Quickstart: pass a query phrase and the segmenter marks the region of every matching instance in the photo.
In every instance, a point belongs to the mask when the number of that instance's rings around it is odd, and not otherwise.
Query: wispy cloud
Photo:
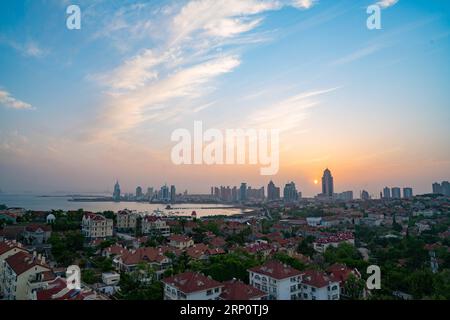
[[[217,78],[224,74],[234,71],[242,62],[239,52],[236,48],[257,42],[257,32],[251,33],[264,22],[263,13],[289,6],[299,9],[307,9],[312,7],[316,1],[270,0],[191,0],[182,5],[166,7],[164,13],[157,15],[161,26],[152,33],[163,33],[165,38],[154,42],[152,49],[144,49],[135,55],[124,60],[120,65],[109,71],[89,75],[88,79],[93,80],[107,88],[112,98],[102,110],[98,120],[102,123],[98,128],[94,136],[114,135],[134,128],[144,121],[155,122],[178,116],[184,112],[196,113],[212,105],[205,101],[201,107],[193,107],[193,101],[205,96],[214,89]],[[126,17],[130,11],[128,7],[115,14],[116,23],[111,24],[119,30],[130,30],[131,26],[146,22],[141,20],[130,23]],[[177,99],[183,98],[182,107]]]
[[[382,0],[376,3],[376,4],[380,6],[380,7],[384,9],[395,5],[400,0]]]
[[[2,105],[7,108],[16,109],[20,110],[21,109],[34,109],[31,104],[22,101],[15,98],[8,92],[0,89],[0,105]]]
[[[37,41],[31,40],[22,43],[15,40],[8,39],[4,36],[0,36],[0,43],[3,43],[19,52],[22,55],[26,57],[39,58],[45,57],[49,52],[49,50],[41,46]]]
[[[270,106],[261,108],[257,111],[253,113],[244,121],[252,127],[278,129],[281,131],[290,131],[298,128],[299,124],[308,116],[307,110],[317,106],[321,103],[315,98],[340,89],[338,87],[326,89],[299,93],[284,99]]]
[[[360,49],[359,49],[352,53],[348,55],[336,60],[331,63],[331,65],[341,65],[350,63],[366,57],[373,54],[377,52],[383,48],[381,45],[376,44],[372,44]]]

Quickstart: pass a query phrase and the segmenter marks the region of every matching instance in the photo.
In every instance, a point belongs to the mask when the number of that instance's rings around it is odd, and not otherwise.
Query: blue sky
[[[197,192],[207,192],[212,184],[235,185],[244,180],[255,186],[266,184],[269,178],[258,176],[259,168],[239,167],[174,167],[170,162],[171,132],[178,128],[192,128],[194,120],[201,120],[208,126],[218,128],[263,127],[279,127],[283,129],[280,173],[274,179],[278,185],[294,179],[306,196],[319,192],[312,182],[327,165],[333,170],[339,191],[367,189],[375,195],[383,185],[413,186],[418,192],[428,192],[434,180],[448,179],[450,169],[449,90],[450,70],[449,66],[450,2],[435,0],[382,1],[382,30],[368,30],[366,8],[377,0],[286,0],[96,1],[33,0],[29,1],[1,1],[0,7],[0,188],[13,191],[103,191],[119,177],[125,189],[133,190],[136,185],[157,186],[166,182]],[[65,8],[70,4],[79,4],[82,14],[82,30],[67,30]]]

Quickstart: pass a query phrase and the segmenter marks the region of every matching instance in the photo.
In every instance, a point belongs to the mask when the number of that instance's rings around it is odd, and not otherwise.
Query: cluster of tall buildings
[[[443,181],[442,183],[435,182],[432,186],[432,190],[433,194],[439,194],[447,196],[450,196],[450,183],[447,181]]]
[[[155,201],[162,202],[173,203],[177,201],[176,187],[173,184],[170,188],[166,185],[162,186],[159,191],[151,187],[148,188],[145,194],[141,186],[136,187],[135,194],[122,194],[120,186],[118,180],[114,186],[113,197],[114,201],[128,200],[143,201],[148,201],[150,202]]]
[[[380,195],[380,198],[388,200],[391,199],[399,199],[403,198],[407,199],[413,197],[413,189],[409,187],[404,187],[403,190],[400,187],[396,187],[388,188],[390,187],[385,187]],[[403,195],[402,197],[402,192],[403,191]]]
[[[239,188],[235,186],[231,188],[230,186],[224,187],[225,186],[217,187],[211,187],[211,196],[219,200],[226,202],[239,202],[255,200],[261,201],[265,199],[265,191],[264,187],[258,188],[253,188],[245,183],[242,183]]]
[[[283,190],[283,196],[281,196],[281,189],[275,185],[273,181],[270,181],[267,187],[267,195],[264,187],[258,188],[253,188],[249,186],[245,182],[241,183],[240,187],[223,187],[225,186],[211,188],[211,196],[219,200],[226,202],[234,202],[257,201],[275,201],[283,199],[286,202],[293,202],[301,199],[301,193],[297,191],[296,187],[294,182],[287,183]]]

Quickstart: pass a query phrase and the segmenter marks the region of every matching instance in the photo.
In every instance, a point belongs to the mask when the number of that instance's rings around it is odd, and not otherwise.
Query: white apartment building
[[[3,271],[1,288],[4,299],[9,300],[28,300],[32,293],[33,289],[37,288],[45,281],[46,273],[48,273],[52,270],[45,264],[45,259],[35,255],[20,251],[4,260],[4,264]]]
[[[82,223],[82,232],[85,237],[90,238],[105,238],[113,236],[113,219],[108,219],[101,215],[92,213],[87,213],[83,216]]]
[[[219,282],[214,280],[211,278],[199,273],[189,272],[179,274],[162,280],[164,287],[164,300],[220,300],[220,296],[222,293],[222,288],[225,286]]]
[[[302,273],[302,279],[301,283],[302,288],[301,297],[302,300],[340,300],[340,288],[339,281],[329,276],[322,272],[314,270],[307,270]]]
[[[0,295],[2,295],[4,288],[4,284],[5,282],[3,277],[4,277],[5,260],[11,256],[14,255],[19,252],[27,252],[22,246],[22,244],[15,241],[10,241],[6,241],[0,242]]]
[[[169,237],[170,235],[170,228],[167,224],[166,221],[158,217],[154,216],[147,216],[143,218],[142,225],[142,230],[143,234],[156,235],[160,235],[165,237]]]
[[[118,212],[116,216],[117,218],[117,228],[120,230],[135,230],[137,225],[137,220],[139,216],[139,214],[135,211],[125,210],[123,210]]]
[[[268,294],[268,299],[273,300],[297,300],[301,299],[301,272],[278,261],[269,261],[263,265],[249,269],[249,281],[251,285]]]

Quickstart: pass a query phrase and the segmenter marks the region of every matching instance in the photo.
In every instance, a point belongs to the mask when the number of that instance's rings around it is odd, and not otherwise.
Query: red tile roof
[[[261,298],[266,296],[266,293],[252,286],[246,284],[240,281],[232,280],[224,283],[224,288],[222,289],[222,293],[220,297],[224,300],[249,300]]]
[[[162,282],[168,285],[175,287],[179,290],[186,294],[195,292],[208,290],[224,286],[219,282],[202,274],[198,273],[191,272],[188,272],[180,274],[167,278],[163,279]]]
[[[88,212],[84,214],[84,218],[98,221],[105,220],[107,219],[105,217],[101,215]]]
[[[0,255],[2,255],[7,252],[14,249],[15,248],[24,250],[21,246],[21,244],[20,243],[16,243],[11,241],[2,241],[4,242],[0,242]]]
[[[193,239],[190,238],[190,237],[182,235],[178,235],[174,234],[176,235],[171,235],[169,238],[170,241],[181,242],[187,242]]]
[[[49,269],[46,271],[50,271],[50,268],[40,260],[28,253],[24,252],[19,252],[9,257],[5,260],[6,262],[16,274],[17,275],[19,275],[27,271],[36,266],[40,266]]]
[[[268,276],[279,280],[291,277],[300,275],[301,273],[300,271],[293,268],[278,261],[272,260],[274,261],[267,261],[264,265],[256,267],[249,269],[250,271]]]
[[[161,263],[163,260],[168,259],[165,255],[166,251],[164,249],[160,248],[146,247],[148,248],[140,248],[136,250],[125,252],[122,256],[122,262],[126,265],[136,265],[142,262],[154,262]]]
[[[39,230],[40,229],[45,232],[47,232],[51,231],[51,227],[47,225],[39,224],[30,224],[25,227],[25,230],[29,232],[35,232]]]
[[[309,285],[316,288],[320,288],[328,286],[331,282],[335,282],[336,280],[328,276],[324,273],[319,271],[313,270],[307,270],[303,272],[302,279],[302,283]]]

